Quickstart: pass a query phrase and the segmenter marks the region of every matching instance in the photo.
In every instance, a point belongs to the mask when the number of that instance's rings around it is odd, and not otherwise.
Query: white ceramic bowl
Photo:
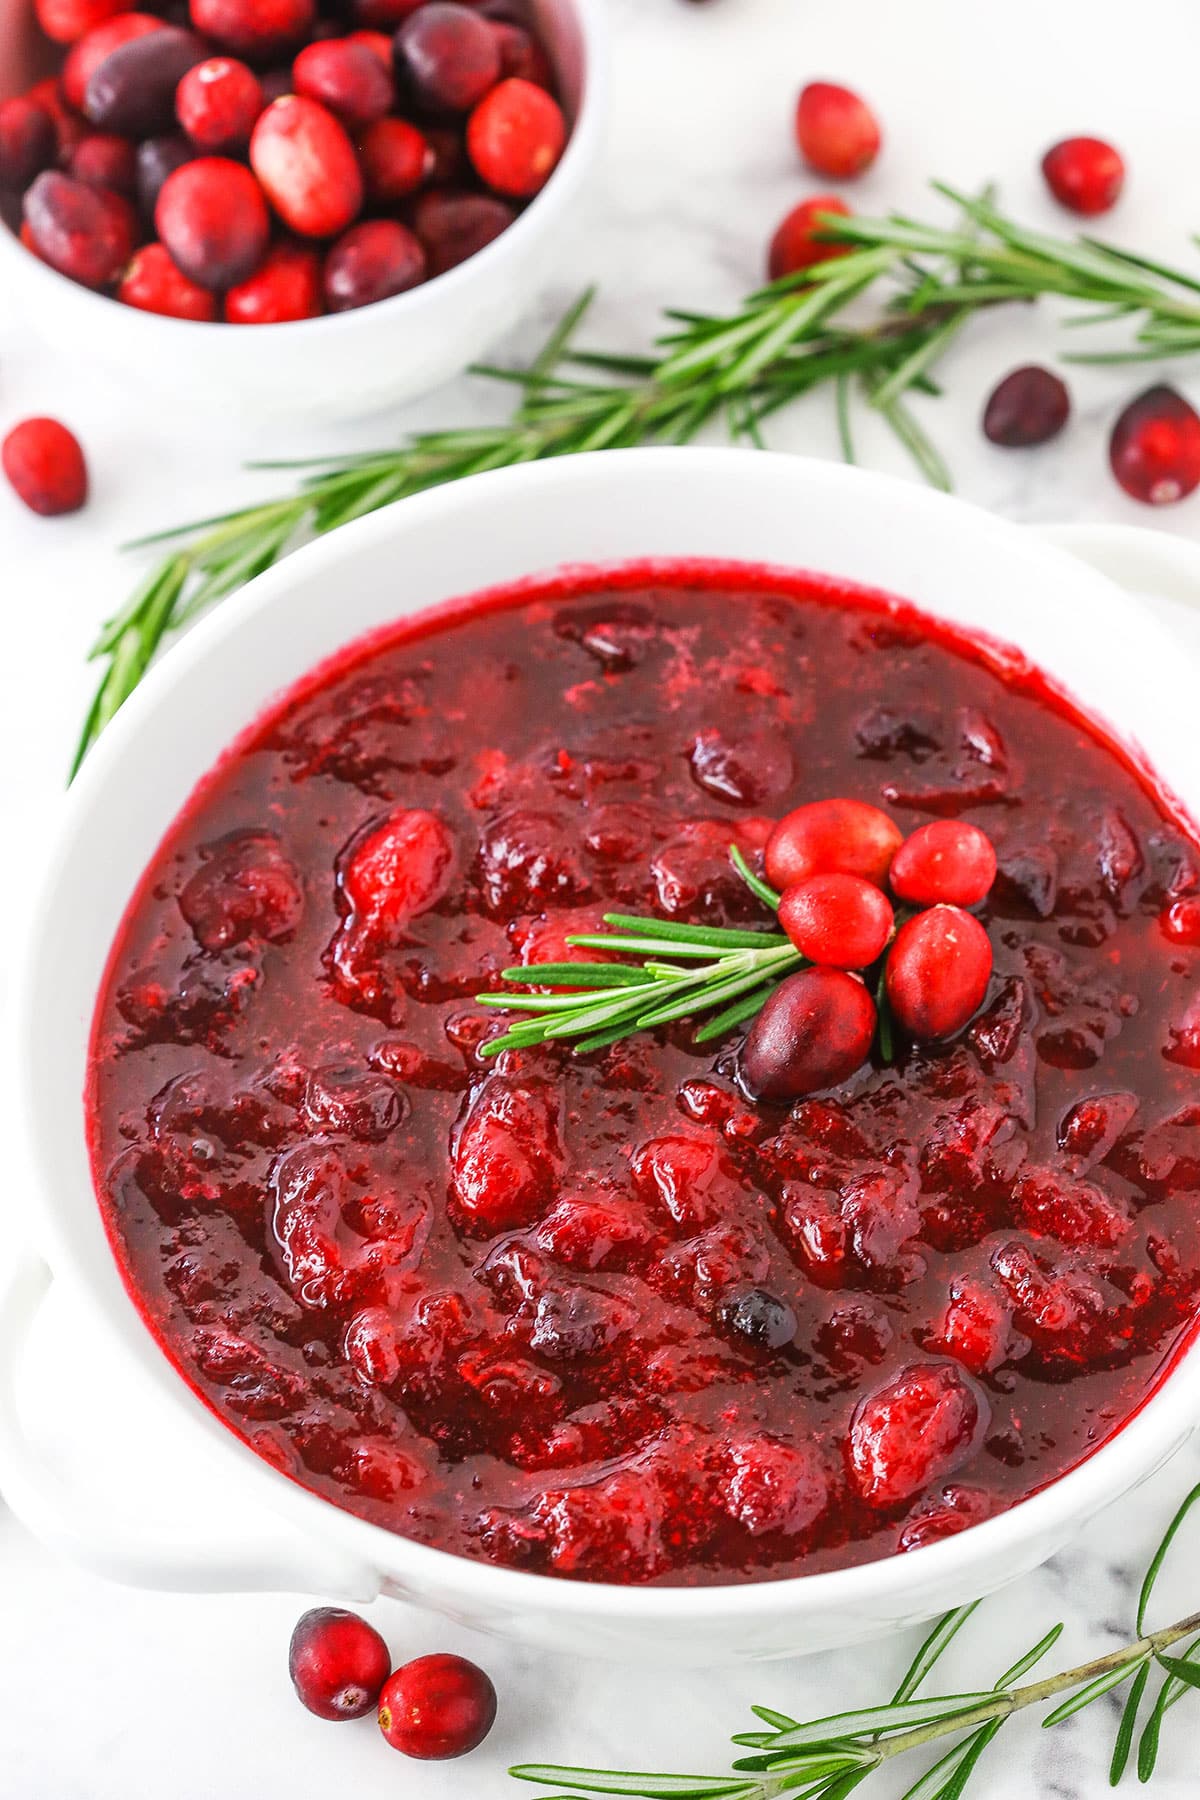
[[[392,1536],[296,1486],[254,1455],[197,1400],[161,1354],[125,1291],[106,1242],[91,1185],[81,1103],[92,1007],[112,937],[134,884],[178,808],[227,742],[276,692],[350,638],[405,611],[561,565],[689,554],[822,570],[917,600],[929,610],[1014,643],[1142,746],[1183,800],[1200,807],[1200,751],[1192,725],[1196,671],[1126,596],[1091,569],[992,517],[939,494],[851,469],[751,452],[695,449],[606,453],[490,474],[403,502],[300,551],[211,616],[160,664],[106,732],[71,793],[30,941],[13,954],[24,980],[17,1016],[21,1115],[32,1176],[17,1223],[30,1234],[30,1252],[0,1318],[0,1490],[31,1528],[106,1574],[164,1586],[277,1586],[362,1597],[383,1589],[525,1642],[580,1653],[697,1664],[793,1654],[862,1640],[983,1594],[1039,1564],[1179,1447],[1200,1414],[1200,1349],[1191,1348],[1127,1428],[1071,1473],[1001,1516],[926,1549],[839,1573],[689,1591],[578,1584],[480,1564]],[[131,1491],[118,1523],[86,1492],[59,1487],[16,1417],[13,1366],[50,1272],[79,1298],[80,1341],[118,1341],[232,1504],[233,1535],[178,1537]]]
[[[286,423],[301,426],[371,414],[431,389],[482,356],[536,300],[554,269],[556,247],[579,210],[582,191],[600,156],[607,105],[609,29],[604,0],[530,0],[531,10],[558,71],[571,129],[570,140],[550,181],[508,230],[469,261],[400,296],[349,312],[280,325],[236,327],[176,320],[126,307],[62,277],[32,254],[0,223],[0,292],[18,299],[33,326],[55,347],[107,364],[133,391],[154,393],[167,406],[210,419],[232,435],[261,434]],[[22,91],[47,68],[46,48],[32,24],[31,0],[0,0],[0,100]]]

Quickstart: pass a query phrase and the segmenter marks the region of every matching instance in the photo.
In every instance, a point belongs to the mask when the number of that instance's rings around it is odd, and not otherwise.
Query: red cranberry
[[[213,56],[188,71],[178,85],[175,102],[177,120],[193,143],[205,151],[236,151],[248,142],[254,123],[265,105],[261,84],[248,65],[236,59]]]
[[[34,8],[38,23],[47,36],[61,43],[74,43],[96,26],[124,9],[125,0],[36,0]]]
[[[139,209],[146,219],[152,219],[159,194],[168,176],[181,166],[195,160],[195,151],[189,140],[179,132],[148,139],[138,145],[136,153],[136,190]]]
[[[212,293],[192,281],[179,270],[162,244],[152,242],[136,251],[117,289],[117,299],[138,309],[167,316],[203,322],[213,322],[218,316],[217,300]]]
[[[514,221],[515,213],[496,197],[439,190],[420,197],[414,209],[413,225],[427,252],[429,275],[438,275],[470,258],[500,235]]]
[[[477,1747],[487,1736],[496,1717],[497,1701],[494,1686],[482,1670],[463,1658],[446,1654],[424,1656],[400,1667],[386,1681],[379,1702],[379,1725],[388,1743],[408,1756],[424,1760],[442,1760],[464,1755]]]
[[[226,158],[202,157],[179,168],[165,179],[155,207],[155,228],[176,264],[192,279],[208,289],[223,289],[243,280],[261,263],[270,237],[270,219],[262,192],[249,169]]]
[[[345,41],[364,46],[377,56],[391,77],[393,69],[393,49],[391,37],[385,32],[372,29],[362,29],[348,33]]]
[[[288,1664],[290,1677],[300,1700],[309,1711],[326,1720],[348,1720],[364,1716],[374,1708],[391,1668],[390,1653],[381,1635],[362,1618],[344,1609],[325,1607],[308,1610],[298,1621],[290,1639]]]
[[[164,20],[147,13],[125,11],[97,26],[74,45],[67,56],[61,74],[62,90],[68,104],[79,112],[83,111],[85,95],[92,75],[115,49],[128,42],[164,28]]]
[[[433,155],[424,136],[410,122],[388,116],[369,125],[358,141],[358,152],[368,199],[376,205],[387,206],[399,202],[417,189],[430,171]]]
[[[506,21],[496,21],[491,24],[500,50],[502,78],[516,77],[532,82],[549,90],[553,89],[554,77],[549,58],[541,43],[522,25]]]
[[[566,139],[566,125],[560,106],[546,90],[528,81],[510,78],[497,85],[473,111],[467,126],[467,150],[476,171],[488,185],[507,195],[524,199],[537,193],[545,184],[561,156]]]
[[[336,241],[326,257],[323,280],[325,300],[330,311],[345,311],[388,298],[423,282],[426,272],[425,252],[415,234],[393,220],[375,220],[357,224]]]
[[[869,168],[877,156],[881,142],[880,127],[872,111],[860,97],[846,87],[824,82],[814,82],[803,89],[798,100],[795,123],[796,137],[804,160],[819,173],[837,178],[854,177]]]
[[[1200,896],[1187,896],[1171,902],[1159,915],[1160,931],[1172,942],[1190,947],[1200,947]]]
[[[767,879],[780,891],[815,874],[835,872],[859,875],[883,888],[891,861],[903,838],[899,828],[884,812],[864,802],[850,799],[832,799],[808,803],[787,814],[775,827],[766,843],[765,860]]]
[[[430,0],[402,24],[395,38],[396,71],[404,89],[417,103],[436,112],[466,113],[501,79],[501,57],[498,41],[489,23],[468,7],[450,0]]]
[[[1120,486],[1133,498],[1149,505],[1169,504],[1187,497],[1200,482],[1200,417],[1177,391],[1165,385],[1155,385],[1126,406],[1114,426],[1109,445],[1110,464]]]
[[[94,132],[86,134],[73,149],[68,166],[72,177],[96,187],[106,188],[130,197],[136,192],[136,146],[132,140],[115,134]]]
[[[976,918],[954,905],[937,905],[907,921],[897,934],[887,961],[886,984],[888,1001],[898,1022],[920,1040],[946,1038],[960,1030],[976,1011],[985,996],[992,967],[992,950],[986,931]]]
[[[273,102],[257,121],[251,140],[249,160],[276,211],[290,229],[302,236],[323,237],[343,232],[359,212],[363,199],[362,179],[354,148],[342,125],[324,106],[304,96],[290,95]]]
[[[22,421],[10,430],[0,447],[0,463],[8,480],[20,499],[33,511],[43,516],[57,516],[82,508],[87,496],[88,478],[83,452],[74,434],[58,421],[47,417],[36,417]]]
[[[309,45],[298,54],[293,66],[294,91],[324,104],[348,126],[364,126],[388,113],[394,101],[394,84],[391,71],[369,47],[346,39],[334,39]]]
[[[254,63],[268,63],[287,53],[312,36],[316,17],[315,0],[190,0],[190,16],[194,28],[220,45],[223,50]]]
[[[776,1101],[791,1100],[844,1080],[868,1058],[876,1024],[876,1006],[862,982],[842,970],[813,966],[786,977],[772,993],[750,1027],[741,1051],[741,1073],[748,1090],[757,1098]]]
[[[113,284],[130,258],[136,239],[136,223],[131,205],[123,197],[88,185],[50,169],[37,177],[24,196],[24,217],[40,256],[59,272],[87,286],[99,289]]]
[[[787,214],[772,238],[768,258],[768,275],[772,282],[834,257],[847,254],[855,247],[851,244],[822,241],[816,234],[822,231],[822,215],[851,216],[851,210],[839,197],[822,195],[803,200]]]
[[[893,930],[893,912],[889,900],[877,886],[857,875],[830,873],[813,876],[784,890],[779,909],[779,922],[798,950],[812,961],[843,969],[864,969],[881,955]]]
[[[83,110],[89,121],[102,129],[140,138],[170,129],[175,124],[175,92],[186,71],[206,59],[205,43],[192,33],[165,25],[162,29],[132,38],[111,51],[91,74],[85,92]]]
[[[323,312],[321,259],[318,252],[305,245],[284,241],[273,246],[257,269],[243,282],[231,287],[225,295],[224,314],[226,322],[244,325],[275,324],[317,317]]]
[[[1063,381],[1049,370],[1035,364],[1016,369],[999,382],[987,401],[983,417],[983,432],[991,442],[1004,447],[1028,447],[1042,444],[1057,435],[1066,424],[1070,410],[1069,392]]]
[[[65,102],[58,80],[52,76],[37,83],[28,91],[27,98],[44,109],[50,118],[56,135],[58,161],[60,166],[67,161],[74,147],[86,131],[86,124]]]
[[[960,820],[940,819],[918,828],[896,851],[888,877],[893,893],[903,901],[921,906],[940,903],[971,907],[985,899],[996,878],[997,862],[992,842],[980,828]]]
[[[55,161],[57,141],[53,120],[45,109],[26,95],[6,100],[0,107],[0,186],[21,190]]]
[[[1108,211],[1120,197],[1125,175],[1125,165],[1119,152],[1109,143],[1094,137],[1080,136],[1063,140],[1047,151],[1042,162],[1043,174],[1055,198],[1064,206],[1081,215],[1094,216]]]

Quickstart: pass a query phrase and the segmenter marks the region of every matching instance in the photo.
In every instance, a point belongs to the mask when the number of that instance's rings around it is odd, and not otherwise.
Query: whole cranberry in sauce
[[[864,969],[880,956],[889,939],[893,924],[892,906],[879,887],[857,875],[837,873],[816,874],[785,889],[779,905],[779,923],[800,952],[814,962],[851,970]]]
[[[1002,447],[1032,447],[1049,441],[1064,428],[1070,414],[1070,397],[1065,383],[1051,371],[1036,365],[1027,365],[1014,370],[999,382],[988,398],[983,417],[983,432],[990,441]]]
[[[791,1100],[844,1081],[868,1059],[876,1023],[875,1004],[862,981],[840,969],[817,966],[789,975],[775,988],[748,1030],[739,1061],[743,1080],[754,1098],[772,1101]]]
[[[940,904],[911,918],[900,928],[887,958],[886,983],[888,1002],[897,1021],[920,1040],[947,1038],[964,1028],[983,1002],[991,975],[993,955],[987,932],[974,916],[956,906]]]
[[[885,885],[891,860],[903,837],[896,823],[878,808],[857,799],[830,799],[810,802],[787,814],[774,828],[766,844],[765,859],[767,878],[780,891],[815,874],[840,873],[857,875],[881,887]]]
[[[1053,195],[1063,206],[1083,216],[1095,216],[1111,210],[1120,196],[1125,176],[1125,165],[1120,153],[1108,141],[1088,136],[1079,136],[1063,140],[1050,148],[1042,159],[1042,171]]]
[[[894,853],[889,874],[889,884],[897,899],[921,906],[944,903],[971,908],[984,900],[996,879],[997,857],[990,839],[982,830],[964,820],[936,820],[915,830]]]

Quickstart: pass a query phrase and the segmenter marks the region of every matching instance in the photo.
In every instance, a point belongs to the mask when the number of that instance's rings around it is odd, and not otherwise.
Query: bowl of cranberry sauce
[[[617,453],[481,478],[367,520],[291,558],[173,653],[121,715],[80,778],[27,960],[25,1101],[36,1155],[39,1238],[56,1273],[76,1275],[247,1504],[291,1516],[313,1540],[351,1546],[387,1586],[533,1641],[706,1657],[790,1652],[861,1636],[969,1597],[1035,1565],[1178,1444],[1195,1419],[1192,1319],[1200,1284],[1197,837],[1181,805],[1199,785],[1176,707],[1189,681],[1126,599],[1093,572],[958,503],[856,472],[737,452]],[[507,968],[560,960],[610,912],[740,930],[770,928],[771,914],[729,866],[731,843],[759,870],[773,820],[830,796],[870,803],[907,835],[936,820],[980,826],[995,847],[999,873],[975,916],[991,944],[992,976],[966,1025],[934,1043],[897,1036],[845,1079],[790,1102],[753,1099],[740,1063],[744,1024],[704,1043],[686,1019],[577,1056],[563,1043],[485,1053],[509,1020],[478,1005]]]

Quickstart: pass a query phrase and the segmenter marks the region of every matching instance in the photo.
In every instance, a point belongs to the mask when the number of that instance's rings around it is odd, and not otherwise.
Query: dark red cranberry
[[[893,930],[893,909],[882,889],[860,876],[841,873],[824,873],[785,888],[779,907],[779,922],[798,950],[811,961],[845,969],[865,969],[881,955]]]
[[[448,0],[431,0],[403,22],[395,37],[396,73],[403,92],[421,106],[435,112],[466,113],[501,79],[500,47],[490,24],[467,6]]]
[[[317,251],[305,245],[284,241],[273,246],[257,269],[245,281],[230,288],[225,296],[224,315],[226,322],[243,325],[276,324],[317,317],[323,312],[321,257]]]
[[[881,132],[876,116],[860,97],[846,87],[824,82],[815,82],[806,86],[799,96],[795,121],[796,138],[802,155],[809,166],[821,174],[842,179],[856,176],[870,167],[880,150]]]
[[[986,931],[975,917],[955,906],[941,904],[916,915],[900,928],[888,957],[885,989],[895,1019],[919,1041],[951,1037],[967,1023],[985,998],[992,967],[992,950]]]
[[[47,36],[60,43],[74,43],[95,27],[123,9],[124,0],[35,0],[34,9],[38,23]]]
[[[138,145],[136,153],[136,190],[138,206],[144,218],[152,219],[161,188],[169,175],[185,164],[195,160],[195,151],[189,140],[181,134],[175,133],[147,139]]]
[[[497,1699],[493,1684],[482,1670],[463,1658],[446,1654],[424,1656],[400,1667],[386,1680],[379,1702],[379,1726],[389,1744],[411,1757],[423,1760],[442,1760],[461,1756],[476,1748],[487,1736],[496,1717]]]
[[[78,112],[83,112],[86,91],[92,75],[113,51],[136,38],[163,29],[164,21],[156,16],[142,12],[124,12],[100,24],[72,47],[65,60],[61,74],[62,90],[67,103]]]
[[[734,1291],[725,1297],[719,1309],[719,1321],[730,1335],[762,1349],[776,1350],[786,1347],[795,1338],[798,1327],[797,1317],[792,1307],[769,1291],[759,1287],[754,1286]]]
[[[216,42],[223,50],[257,64],[271,63],[297,47],[312,36],[316,20],[315,0],[190,0],[190,17],[195,29]]]
[[[33,85],[25,96],[46,111],[52,122],[56,137],[58,162],[60,166],[65,164],[79,139],[86,133],[86,124],[66,102],[57,78],[51,76]]]
[[[883,888],[892,858],[903,838],[899,828],[885,813],[867,803],[850,799],[832,799],[808,803],[787,814],[775,827],[766,843],[765,860],[767,879],[780,891],[815,874],[836,872],[859,875]]]
[[[426,250],[430,275],[435,276],[463,262],[484,248],[512,224],[516,214],[503,201],[491,196],[436,190],[420,197],[414,209],[413,225]]]
[[[1027,365],[1014,370],[997,385],[987,401],[983,417],[983,432],[991,442],[1004,447],[1028,447],[1042,444],[1057,435],[1066,424],[1070,410],[1069,392],[1064,382],[1051,371],[1036,365]]]
[[[358,140],[358,153],[368,199],[376,205],[387,206],[395,204],[417,190],[430,171],[433,154],[426,139],[416,127],[399,118],[387,117],[370,124]]]
[[[138,309],[166,316],[210,323],[218,317],[218,304],[214,295],[188,278],[175,265],[165,247],[159,243],[150,243],[136,251],[118,287],[116,296],[119,301]]]
[[[0,186],[21,190],[55,161],[57,139],[52,118],[45,109],[27,96],[18,96],[4,102],[0,107]]]
[[[980,828],[958,819],[939,819],[916,829],[895,852],[888,877],[893,893],[901,900],[921,906],[942,903],[967,907],[979,904],[990,891],[998,872],[996,854],[990,839]]]
[[[83,451],[73,433],[56,419],[34,416],[12,427],[0,447],[0,463],[12,488],[29,509],[43,516],[56,516],[80,509],[87,498],[88,478]]]
[[[85,93],[83,111],[91,123],[104,130],[142,138],[170,129],[175,123],[175,92],[184,74],[207,57],[206,45],[195,34],[165,25],[162,29],[132,38],[109,53],[90,76]]]
[[[50,169],[40,174],[24,194],[24,218],[40,256],[59,272],[87,286],[99,289],[113,284],[128,261],[136,241],[136,220],[129,202],[117,194],[95,188]]]
[[[509,78],[493,88],[473,111],[467,126],[467,150],[476,171],[489,186],[508,196],[530,198],[544,186],[561,156],[567,135],[565,120],[556,100],[543,88],[525,80]]]
[[[128,196],[135,194],[137,166],[135,143],[130,139],[111,133],[92,132],[81,138],[71,153],[68,171],[75,179]]]
[[[846,217],[851,216],[851,209],[837,196],[820,195],[802,201],[787,214],[771,239],[768,257],[768,277],[774,281],[834,257],[847,254],[854,248],[853,244],[824,241],[817,235],[822,229],[822,216],[831,214]]]
[[[549,58],[543,46],[522,24],[500,20],[491,23],[500,49],[502,78],[516,77],[532,82],[549,90],[554,87],[554,74]]]
[[[348,126],[359,127],[380,119],[389,112],[394,100],[394,83],[391,71],[369,47],[345,38],[310,44],[296,58],[293,67],[294,91],[324,105]]]
[[[265,105],[262,86],[248,65],[238,59],[212,56],[186,72],[178,86],[175,102],[177,120],[194,144],[203,150],[213,152],[234,151],[247,145],[254,124]]]
[[[1173,388],[1156,384],[1126,406],[1114,425],[1109,446],[1110,465],[1119,484],[1133,498],[1149,505],[1169,504],[1186,497],[1200,484],[1200,418],[1188,402]]]
[[[307,1611],[298,1622],[290,1639],[288,1668],[297,1695],[308,1710],[325,1720],[349,1720],[364,1716],[374,1708],[391,1668],[390,1653],[381,1635],[360,1616],[341,1608],[323,1607]]]
[[[300,95],[288,95],[272,103],[256,123],[250,145],[250,162],[272,205],[287,226],[301,236],[324,237],[337,235],[351,223],[361,208],[363,196],[362,176],[352,143],[336,117],[316,101]]]
[[[357,26],[380,31],[393,32],[411,14],[425,4],[427,0],[349,0],[349,14]]]
[[[1119,198],[1124,183],[1125,167],[1121,154],[1107,141],[1092,137],[1080,136],[1061,141],[1046,152],[1042,162],[1043,174],[1055,198],[1064,206],[1081,215],[1094,216],[1108,211]]]
[[[432,156],[432,163],[428,173],[428,186],[437,188],[455,187],[473,178],[466,152],[463,134],[452,127],[423,122],[422,128]]]
[[[426,277],[426,256],[420,241],[404,226],[392,220],[370,220],[352,227],[332,246],[325,259],[323,287],[327,308],[333,312],[348,310],[389,298],[421,283]]]
[[[200,285],[211,290],[223,289],[245,279],[262,261],[270,236],[270,219],[264,196],[252,173],[242,165],[226,158],[204,157],[182,166],[164,180],[155,209],[155,224],[160,238],[180,269]]]
[[[842,970],[814,966],[786,977],[772,993],[750,1027],[741,1051],[741,1074],[746,1087],[757,1099],[789,1101],[842,1081],[863,1064],[870,1053],[876,1022],[876,1005],[862,982]]]

